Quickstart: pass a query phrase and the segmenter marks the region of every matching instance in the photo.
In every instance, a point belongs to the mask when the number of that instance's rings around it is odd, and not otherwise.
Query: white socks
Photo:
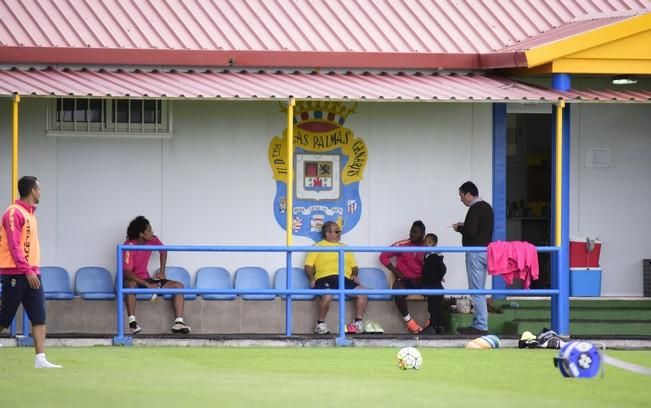
[[[46,358],[45,353],[40,353],[35,355],[35,368],[63,368],[61,367],[63,366],[50,363]]]
[[[407,314],[407,315],[402,317],[405,322],[407,322],[411,320],[413,318],[409,315],[411,314]]]
[[[178,317],[175,319],[175,323],[184,323],[184,321],[183,317]]]
[[[134,315],[130,315],[129,317],[128,315],[128,323],[130,323],[136,321],[135,317]]]

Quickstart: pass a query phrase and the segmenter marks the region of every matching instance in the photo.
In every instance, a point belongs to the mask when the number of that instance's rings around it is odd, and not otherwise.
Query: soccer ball
[[[402,370],[413,369],[417,370],[421,368],[423,361],[421,353],[417,349],[413,347],[407,347],[400,349],[396,356],[398,363],[398,367]]]
[[[559,368],[564,377],[572,377],[589,378],[594,377],[599,373],[602,357],[598,348],[592,343],[584,341],[571,341],[564,345],[561,349],[558,356],[554,358],[554,365]]]

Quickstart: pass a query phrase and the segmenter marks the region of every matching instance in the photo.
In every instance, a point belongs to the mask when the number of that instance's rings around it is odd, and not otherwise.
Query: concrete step
[[[620,308],[590,308],[584,307],[578,308],[572,307],[570,310],[570,316],[571,320],[580,319],[605,320],[627,321],[636,320],[651,320],[651,309],[629,308],[624,309]],[[512,316],[513,320],[546,319],[550,319],[550,308],[542,307],[522,307],[515,309],[503,309],[503,314]]]
[[[604,298],[570,298],[570,306],[572,309],[583,308],[602,308],[609,309],[613,308],[624,309],[645,309],[651,311],[651,298],[612,299]],[[541,307],[550,307],[551,303],[549,299],[509,299],[505,300],[494,300],[492,304],[505,308]]]

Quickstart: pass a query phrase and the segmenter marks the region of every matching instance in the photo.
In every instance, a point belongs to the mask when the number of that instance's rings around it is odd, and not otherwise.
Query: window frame
[[[169,138],[173,137],[172,122],[172,104],[171,100],[155,98],[101,98],[59,97],[54,99],[47,105],[46,114],[46,135],[62,137],[116,137],[151,138]],[[125,122],[115,121],[115,108],[120,101],[128,101],[127,112],[130,118]],[[154,101],[154,123],[145,123],[145,101]],[[87,100],[86,106],[85,121],[77,121],[74,117],[78,114],[77,104],[79,100]],[[132,103],[141,101],[140,122],[131,122]],[[91,101],[100,100],[100,121],[90,121],[92,114]],[[69,112],[62,108],[73,99],[72,120],[60,120],[63,112]],[[156,123],[159,119],[161,123]]]

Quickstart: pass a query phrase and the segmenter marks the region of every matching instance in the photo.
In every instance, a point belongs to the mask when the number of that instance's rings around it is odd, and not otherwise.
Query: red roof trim
[[[0,47],[0,63],[23,64],[48,64],[147,65],[239,67],[247,68],[258,67],[334,68],[367,69],[379,68],[388,69],[480,69],[480,56],[476,54],[442,53],[396,53],[374,52],[252,51],[216,51],[170,50],[115,49],[39,47]]]

